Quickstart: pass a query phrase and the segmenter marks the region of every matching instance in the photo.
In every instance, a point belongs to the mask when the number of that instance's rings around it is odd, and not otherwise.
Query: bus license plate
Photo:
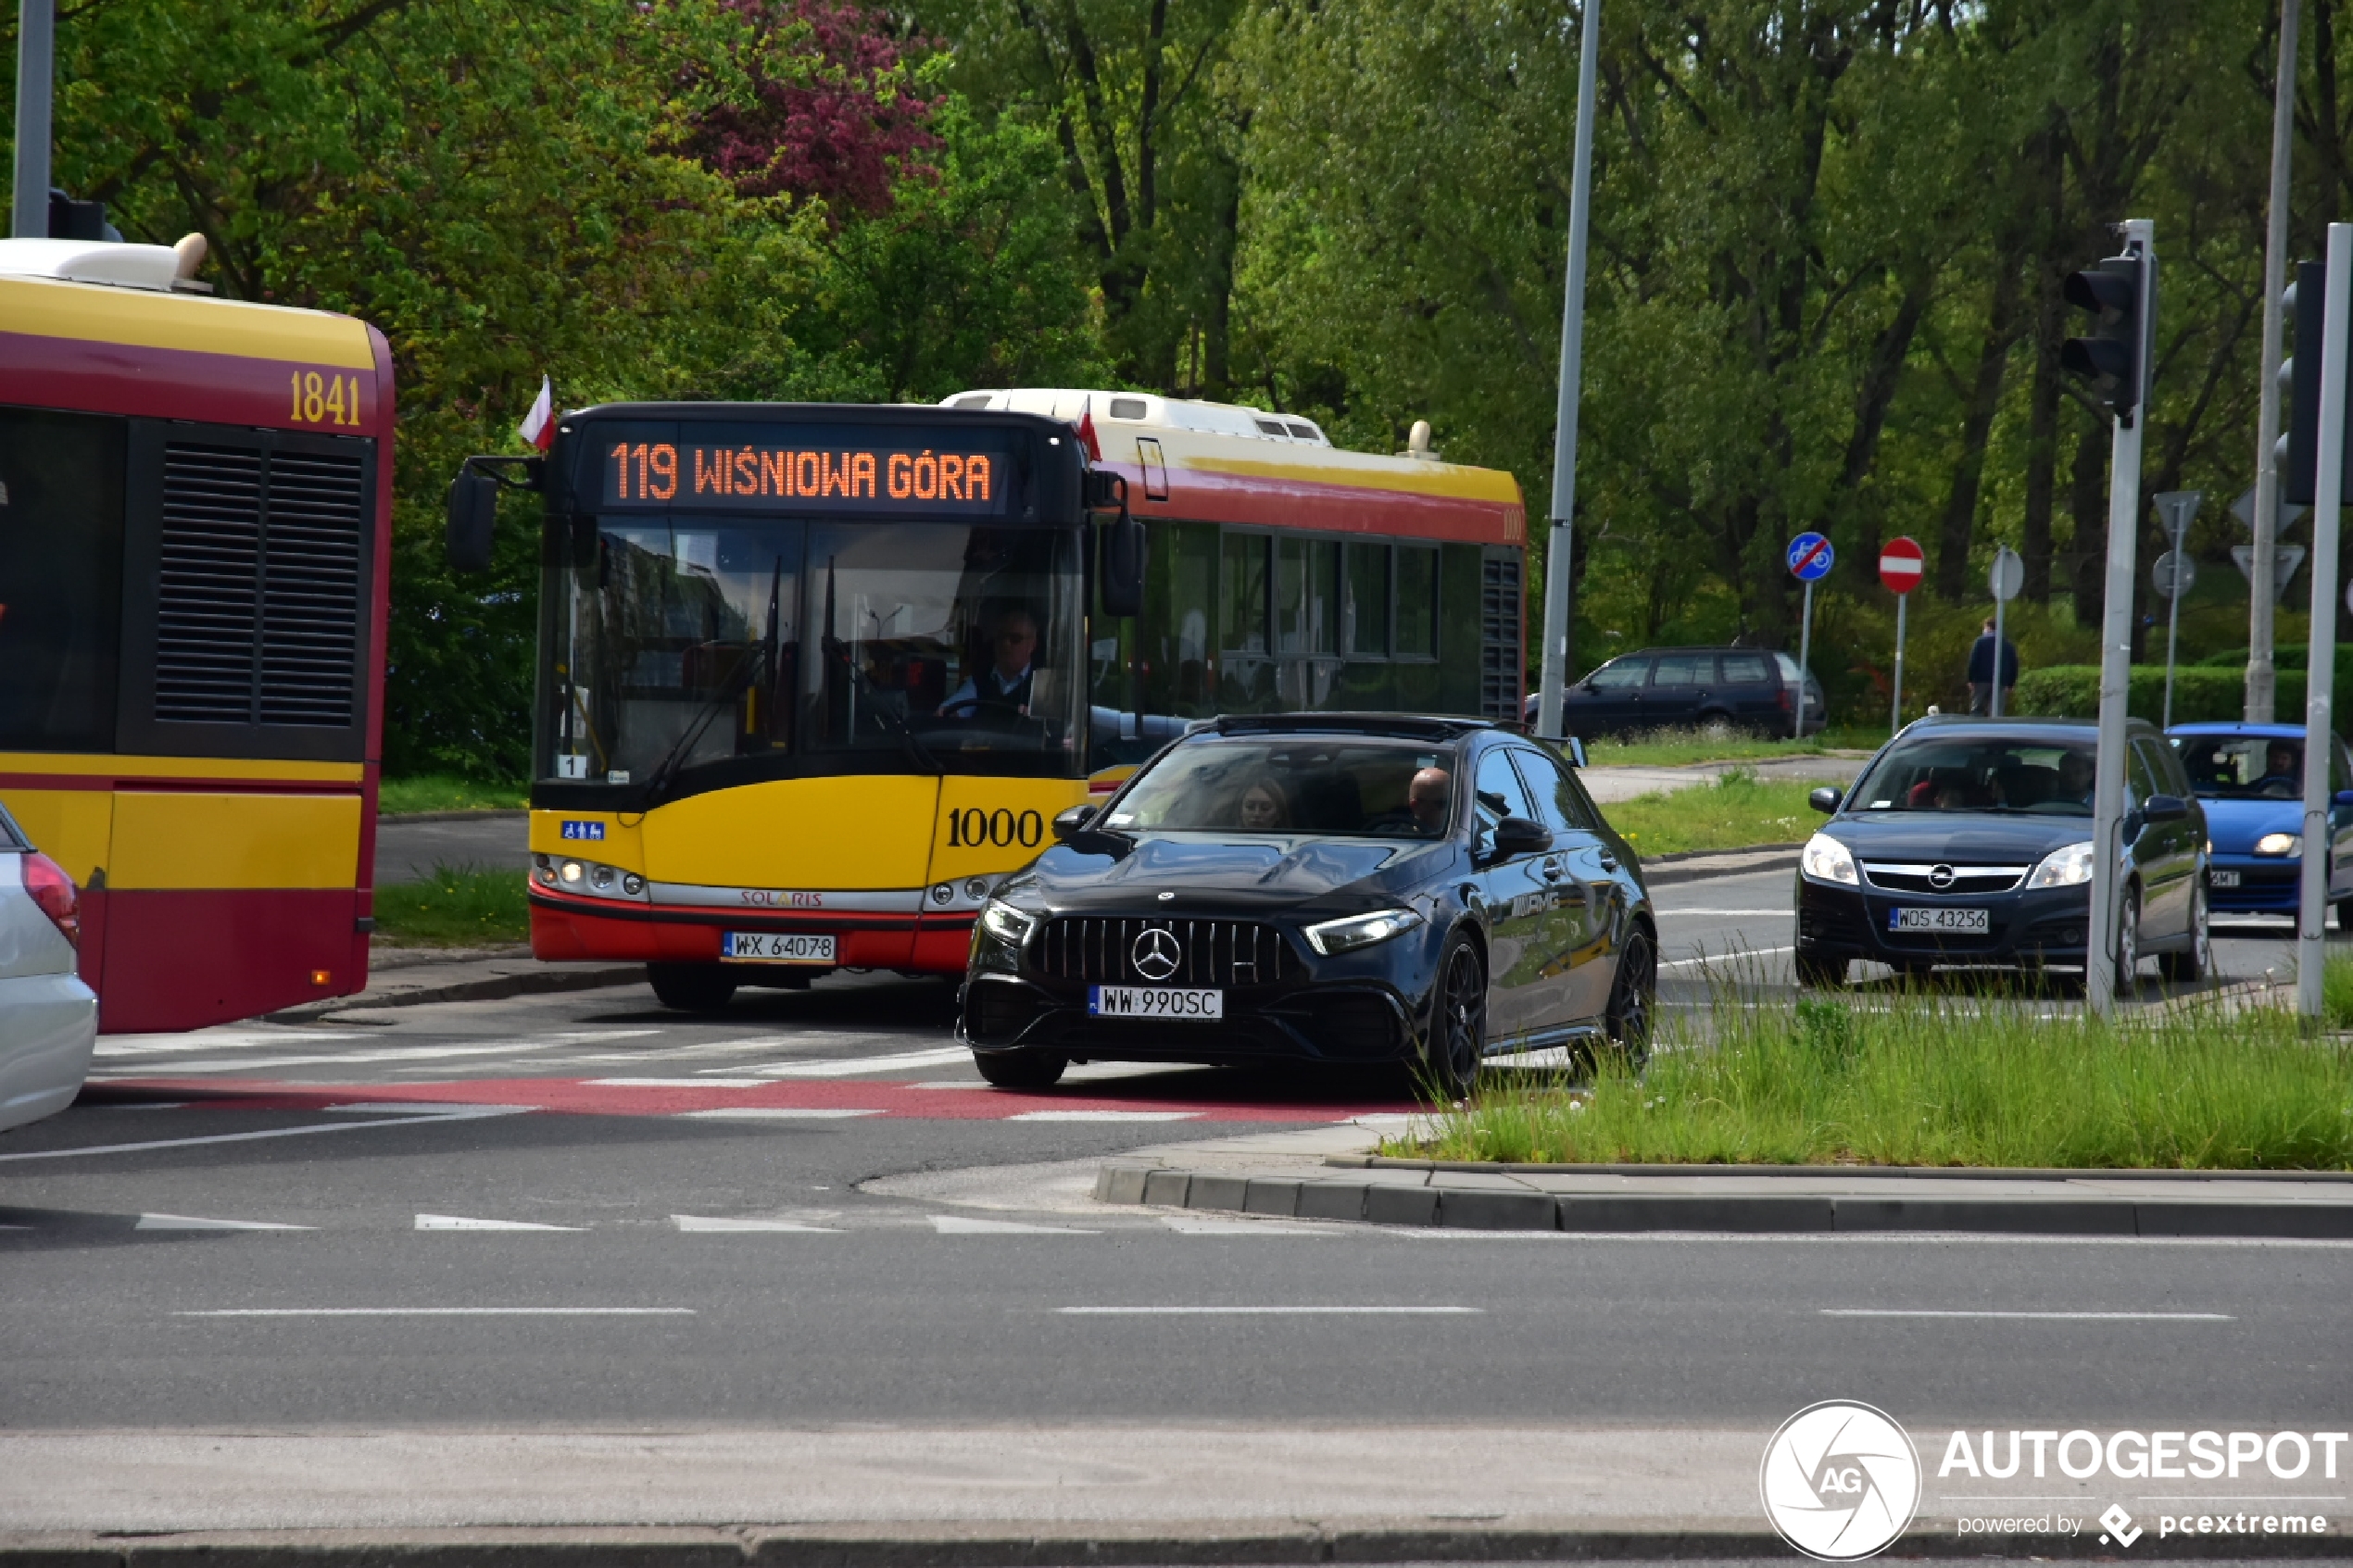
[[[2210,886],[2217,888],[2238,888],[2241,884],[2241,873],[2236,870],[2217,870],[2209,871]]]
[[[1096,1017],[1212,1022],[1223,1020],[1223,990],[1105,985],[1088,988],[1088,1014]]]
[[[730,932],[724,935],[721,957],[725,961],[790,964],[833,965],[836,961],[836,936],[827,935]]]
[[[1916,908],[1894,908],[1890,912],[1890,930],[1897,933],[1920,932],[1985,935],[1990,931],[1989,911],[1984,909]]]

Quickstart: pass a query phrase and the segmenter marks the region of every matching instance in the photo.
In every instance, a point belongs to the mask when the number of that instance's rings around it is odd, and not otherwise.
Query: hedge
[[[2097,666],[2057,666],[2023,672],[2015,690],[2015,709],[2019,714],[2096,718],[2101,671]],[[2234,721],[2246,711],[2244,669],[2221,669],[2201,665],[2176,667],[2172,717],[2176,722]],[[2166,671],[2162,665],[2132,667],[2128,690],[2128,712],[2155,723],[2163,721]],[[2305,699],[2305,671],[2283,668],[2275,672],[2275,711],[2284,722],[2300,721]],[[2337,692],[2353,697],[2353,661],[2341,653],[2336,675]]]

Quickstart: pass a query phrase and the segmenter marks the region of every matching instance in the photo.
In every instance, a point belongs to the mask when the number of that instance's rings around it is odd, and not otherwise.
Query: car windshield
[[[2303,745],[2299,738],[2233,734],[2173,736],[2172,742],[2198,797],[2205,798],[2246,798],[2297,799],[2303,791]]]
[[[1202,831],[1292,835],[1439,837],[1452,822],[1453,758],[1429,746],[1317,737],[1275,740],[1211,740],[1179,746],[1140,776],[1104,820],[1103,826],[1119,831]]]
[[[2070,816],[2091,816],[2096,749],[2089,740],[1931,733],[1896,742],[1856,784],[1850,797],[1849,809],[1872,811],[2012,812]]]

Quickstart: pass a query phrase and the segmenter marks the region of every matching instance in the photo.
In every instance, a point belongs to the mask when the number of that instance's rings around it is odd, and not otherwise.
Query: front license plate
[[[1088,1014],[1097,1017],[1212,1022],[1223,1020],[1223,992],[1217,989],[1190,989],[1106,985],[1088,988]]]
[[[730,932],[724,935],[721,958],[725,961],[790,964],[832,965],[836,963],[836,937],[832,935],[819,935]]]
[[[2238,888],[2241,884],[2241,872],[2235,870],[2213,870],[2209,872],[2210,885],[2216,888]]]
[[[1898,933],[1914,932],[1947,933],[1984,935],[1990,931],[1989,912],[1986,909],[1896,908],[1890,910],[1890,931]]]

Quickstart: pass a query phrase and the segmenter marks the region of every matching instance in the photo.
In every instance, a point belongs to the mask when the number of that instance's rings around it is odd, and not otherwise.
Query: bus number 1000
[[[1034,847],[1043,840],[1044,823],[1040,812],[1026,809],[1018,813],[1001,808],[990,813],[979,809],[951,809],[947,814],[950,847]]]
[[[291,373],[292,422],[357,428],[361,424],[359,377],[296,371]]]

